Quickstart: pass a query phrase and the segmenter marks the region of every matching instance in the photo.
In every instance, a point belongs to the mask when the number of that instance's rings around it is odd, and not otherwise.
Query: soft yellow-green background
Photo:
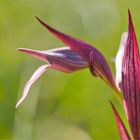
[[[97,78],[94,78],[87,69],[71,74],[67,74],[55,71],[56,70],[48,70],[33,86],[28,97],[18,109],[15,109],[16,101],[20,98],[24,85],[36,68],[45,63],[39,60],[16,51],[16,48],[21,47],[43,50],[50,49],[63,46],[63,44],[42,27],[35,19],[34,16],[38,16],[49,24],[66,33],[86,41],[97,47],[105,56],[110,64],[114,73],[114,64],[111,60],[116,54],[119,43],[121,33],[127,30],[127,10],[130,8],[133,18],[138,39],[140,39],[140,4],[139,0],[0,0],[0,139],[27,140],[80,140],[112,140],[119,139],[112,111],[108,102],[109,99],[113,100],[125,122],[126,122],[124,113],[114,96],[112,91],[104,82]]]

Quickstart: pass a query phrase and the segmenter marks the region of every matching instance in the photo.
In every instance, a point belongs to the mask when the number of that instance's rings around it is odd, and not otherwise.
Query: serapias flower
[[[140,140],[140,59],[138,47],[137,41],[134,29],[130,12],[129,13],[129,20],[128,31],[128,35],[127,40],[125,44],[123,57],[122,60],[122,71],[121,69],[122,75],[122,80],[120,83],[120,87],[124,97],[124,105],[128,119],[130,126],[131,130],[134,140]]]
[[[109,66],[103,55],[94,47],[85,42],[65,34],[58,31],[49,26],[42,21],[38,18],[36,19],[46,28],[52,33],[65,43],[68,47],[61,48],[49,50],[47,51],[39,51],[22,48],[16,49],[23,52],[34,56],[44,61],[48,62],[49,63],[38,68],[26,84],[23,93],[23,95],[16,105],[17,108],[19,105],[26,97],[32,84],[49,68],[51,68],[65,72],[74,72],[74,71],[89,67],[92,74],[97,77],[97,76],[101,78],[112,87],[116,91],[118,91],[115,84],[113,75],[112,74]],[[115,94],[121,98],[121,94],[118,92]]]
[[[49,31],[53,34],[59,39],[66,45],[76,52],[78,54],[89,64],[89,68],[91,72],[94,76],[99,77],[105,81],[108,85],[112,87],[115,92],[115,93],[119,100],[122,100],[122,96],[119,91],[115,84],[113,75],[109,66],[109,65],[104,57],[101,53],[101,52],[91,45],[81,40],[68,35],[61,32],[51,27],[37,17],[35,18]]]
[[[26,49],[17,49],[23,52],[36,56],[38,58],[48,62],[49,63],[42,66],[35,72],[31,78],[27,83],[24,89],[23,96],[17,104],[17,106],[25,99],[31,86],[48,68],[53,68],[65,72],[73,72],[85,68],[89,68],[93,75],[99,77],[104,80],[107,84],[111,86],[116,93],[117,97],[124,102],[124,106],[128,120],[131,130],[132,136],[134,140],[140,140],[140,58],[139,54],[137,41],[132,21],[130,12],[128,12],[129,22],[128,33],[123,34],[121,41],[119,50],[116,56],[115,62],[116,66],[116,81],[115,83],[114,78],[109,66],[109,65],[103,55],[94,47],[85,42],[70,36],[59,31],[51,27],[38,18],[37,19],[45,28],[53,34],[59,39],[64,42],[64,43],[68,48],[57,49],[48,51],[37,51]],[[112,105],[113,110],[119,130],[120,135],[122,140],[130,139],[130,138],[117,112],[114,106]]]
[[[140,140],[140,58],[139,54],[137,41],[134,29],[130,12],[128,12],[129,25],[128,26],[128,34],[126,33],[123,35],[120,46],[119,51],[117,54],[115,62],[116,64],[116,85],[114,85],[113,77],[109,67],[104,58],[100,52],[96,49],[92,47],[88,44],[78,39],[76,39],[58,31],[47,25],[44,22],[37,18],[42,25],[57,37],[61,40],[68,46],[75,51],[86,60],[89,64],[90,69],[93,74],[100,77],[110,85],[113,89],[117,86],[119,91],[122,92],[124,104],[124,109],[125,107],[127,118],[128,116],[128,121],[130,125],[132,135],[134,140]],[[120,94],[116,94],[119,96],[120,98]]]
[[[134,140],[140,140],[140,59],[137,41],[135,32],[131,16],[130,11],[128,11],[128,17],[129,21],[128,28],[128,33],[125,33],[122,38],[122,42],[119,50],[116,57],[116,66],[117,72],[116,83],[123,95],[124,107],[126,114],[130,127],[132,136]],[[123,131],[125,130],[122,130],[122,137],[123,137],[124,132]],[[126,138],[122,138],[123,139],[121,140],[126,140]],[[117,125],[119,125],[119,122],[117,122]]]

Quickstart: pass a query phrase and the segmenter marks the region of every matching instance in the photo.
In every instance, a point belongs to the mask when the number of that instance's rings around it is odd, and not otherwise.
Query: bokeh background
[[[112,60],[117,51],[119,44],[121,33],[127,30],[127,11],[129,7],[131,11],[138,39],[140,41],[140,4],[139,0],[132,1],[130,0],[0,0],[0,139],[15,140],[80,140],[115,140],[119,139],[115,121],[108,100],[112,100],[116,106],[128,128],[124,112],[114,96],[113,92],[104,82],[97,78],[93,77],[87,69],[71,74],[67,74],[53,70],[48,70],[33,86],[28,97],[18,109],[15,109],[15,104],[20,97],[24,86],[26,82],[32,74],[43,62],[32,57],[16,51],[16,48],[23,47],[41,50],[45,50],[63,46],[63,44],[46,30],[35,20],[34,16],[38,16],[52,26],[66,33],[81,39],[94,45],[105,55],[114,73],[115,73],[114,64]]]

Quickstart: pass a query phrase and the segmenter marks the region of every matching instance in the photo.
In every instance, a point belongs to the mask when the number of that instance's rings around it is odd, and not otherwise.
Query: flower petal
[[[93,51],[92,53],[91,51],[90,57],[91,61],[90,59],[91,63],[90,61],[90,67],[89,67],[92,74],[96,76],[98,76],[105,81],[108,85],[112,87],[112,89],[116,92],[114,92],[117,98],[120,102],[122,104],[123,99],[122,95],[118,90],[118,89],[115,84],[112,78],[112,83],[110,80],[112,76],[111,72],[109,71],[108,70],[109,67],[108,66],[106,62],[101,60],[102,59],[99,59],[101,57],[98,57],[98,60],[95,56]],[[100,63],[97,62],[100,61]]]
[[[121,85],[120,85],[122,81],[122,60],[124,53],[125,46],[128,34],[127,32],[124,32],[121,37],[120,46],[118,51],[116,55],[115,61],[116,71],[116,85],[119,90],[121,90]]]
[[[48,64],[44,65],[43,65],[38,68],[33,74],[26,84],[24,88],[23,94],[19,101],[17,102],[16,107],[17,108],[23,101],[27,96],[29,91],[31,87],[38,78],[50,67],[52,66]]]
[[[114,83],[114,81],[112,75],[112,74],[108,65],[104,59],[102,58],[104,57],[100,57],[100,54],[97,58],[97,54],[96,56],[93,51],[91,51],[90,56],[90,69],[91,73],[95,76],[99,76],[101,78],[108,84],[112,87],[114,87],[112,88],[116,87]]]
[[[79,55],[71,49],[67,47],[63,47],[61,48],[53,49],[45,51],[41,51],[28,49],[24,48],[19,48],[18,50],[28,54],[30,54],[42,60],[50,63],[53,68],[64,72],[74,72],[74,71],[88,67],[88,63]]]
[[[68,46],[76,52],[86,61],[91,65],[91,71],[94,76],[100,76],[102,79],[101,75],[103,75],[107,80],[110,85],[115,85],[113,76],[112,75],[110,68],[107,62],[102,54],[95,48],[89,44],[85,42],[70,36],[63,33],[51,27],[43,22],[43,21],[36,17],[39,22],[48,30],[67,45]],[[90,57],[92,54],[92,58]]]
[[[113,112],[116,120],[117,126],[120,136],[121,140],[131,140],[131,139],[122,121],[115,107],[112,103],[113,102],[110,102],[112,109]]]
[[[126,109],[126,112],[130,126],[133,137],[135,140],[140,139],[140,63],[138,47],[137,41],[133,25],[130,12],[129,13],[129,20],[128,33],[128,37],[126,43],[125,48],[122,65],[122,89],[124,97],[124,105]]]

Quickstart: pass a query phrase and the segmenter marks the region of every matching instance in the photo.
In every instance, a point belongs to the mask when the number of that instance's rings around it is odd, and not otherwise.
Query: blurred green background
[[[17,140],[82,140],[115,140],[119,139],[115,121],[108,100],[111,99],[117,107],[118,110],[126,124],[125,116],[119,104],[113,94],[113,92],[104,82],[97,78],[94,78],[87,69],[71,74],[67,74],[53,70],[49,70],[33,85],[27,98],[18,109],[15,109],[15,105],[17,101],[21,96],[24,85],[34,71],[38,67],[44,63],[39,60],[16,51],[16,48],[23,47],[41,50],[45,50],[63,46],[63,44],[47,31],[35,20],[34,16],[37,16],[54,27],[66,33],[86,41],[94,45],[104,54],[111,66],[114,73],[115,71],[114,64],[110,59],[116,55],[119,44],[121,33],[127,30],[127,11],[130,7],[138,39],[140,41],[140,4],[139,0],[132,1],[130,0],[0,0],[0,81],[0,139]]]

